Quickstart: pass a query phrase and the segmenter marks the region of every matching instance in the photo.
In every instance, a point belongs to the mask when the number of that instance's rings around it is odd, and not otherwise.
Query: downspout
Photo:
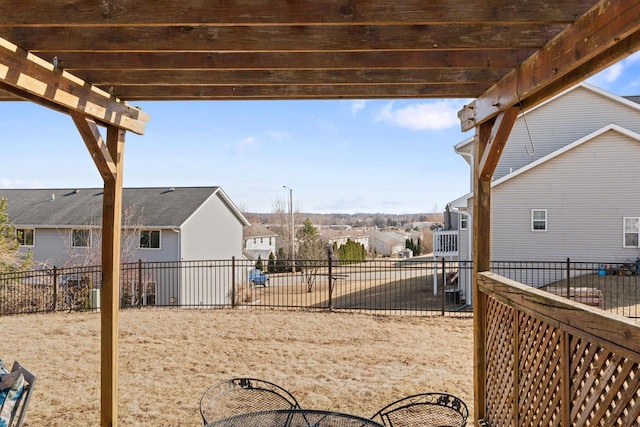
[[[467,238],[468,248],[467,257],[472,259],[472,236],[471,232],[472,222],[472,214],[468,212],[461,212],[457,209],[455,210],[460,214],[467,215],[468,218],[467,223]],[[454,148],[455,151],[462,156],[467,158],[470,165],[470,191],[473,192],[474,166],[475,165],[474,152],[461,152]],[[471,279],[472,273],[468,272],[468,267],[464,270],[467,275],[465,294],[465,299],[466,305],[470,305],[472,300],[472,288]]]

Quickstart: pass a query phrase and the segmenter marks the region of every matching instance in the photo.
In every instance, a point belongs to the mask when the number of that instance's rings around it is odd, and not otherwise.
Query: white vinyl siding
[[[531,231],[547,231],[547,209],[531,209]]]
[[[625,217],[623,220],[623,247],[628,248],[635,248],[640,247],[640,217]]]
[[[494,173],[494,179],[498,179],[509,173],[511,169],[514,171],[559,149],[605,126],[613,123],[640,134],[639,110],[619,102],[610,99],[585,87],[577,88],[545,104],[526,113],[526,125],[521,116],[516,121]]]
[[[577,261],[610,260],[625,259],[633,255],[630,251],[638,249],[624,248],[621,244],[621,218],[632,212],[640,212],[640,198],[634,196],[637,192],[637,184],[640,180],[640,142],[617,132],[609,131],[566,152],[520,175],[494,186],[492,193],[492,260],[554,260],[570,258]],[[553,226],[544,233],[531,233],[530,211],[541,206],[553,213]]]

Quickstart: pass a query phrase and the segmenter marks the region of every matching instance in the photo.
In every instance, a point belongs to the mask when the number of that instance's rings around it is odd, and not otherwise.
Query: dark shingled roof
[[[633,102],[640,104],[640,95],[636,95],[638,96],[627,96],[623,97]]]
[[[64,226],[101,225],[102,216],[102,202],[103,190],[99,188],[84,188],[82,189],[0,189],[0,197],[8,200],[7,212],[12,224],[20,226]],[[249,224],[220,187],[179,187],[171,188],[163,187],[161,188],[124,188],[123,193],[123,209],[133,206],[136,214],[142,213],[142,221],[145,226],[164,227],[179,227],[212,195],[217,194],[244,226]]]

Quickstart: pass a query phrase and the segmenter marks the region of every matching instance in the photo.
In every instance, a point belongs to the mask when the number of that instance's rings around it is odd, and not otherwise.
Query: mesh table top
[[[250,426],[273,427],[319,427],[323,426],[346,427],[381,427],[382,425],[373,420],[355,415],[330,411],[305,409],[282,409],[278,410],[261,411],[235,415],[208,423],[206,427],[217,427],[221,426],[230,427],[243,427]]]

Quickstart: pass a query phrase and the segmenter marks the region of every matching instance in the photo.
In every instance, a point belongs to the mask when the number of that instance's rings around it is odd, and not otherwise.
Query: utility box
[[[100,288],[90,289],[89,301],[90,305],[90,309],[99,311],[100,309],[101,297]]]

